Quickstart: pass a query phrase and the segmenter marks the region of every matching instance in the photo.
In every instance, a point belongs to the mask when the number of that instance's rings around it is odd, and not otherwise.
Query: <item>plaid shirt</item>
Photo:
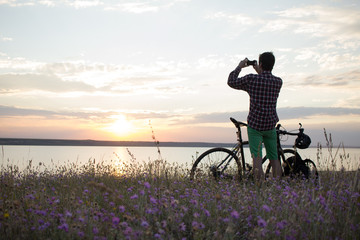
[[[232,72],[230,74],[228,80],[228,85],[233,88],[246,91],[250,97],[250,108],[248,118],[248,126],[256,130],[260,131],[264,131],[273,129],[279,120],[276,110],[277,100],[280,90],[282,86],[282,79],[273,75],[270,71],[265,71],[260,74],[249,74],[242,77],[238,78],[241,68],[237,68]]]

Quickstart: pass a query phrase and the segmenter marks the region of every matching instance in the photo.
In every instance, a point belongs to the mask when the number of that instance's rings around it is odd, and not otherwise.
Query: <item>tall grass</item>
[[[129,151],[132,161],[125,162],[116,155],[112,163],[108,164],[91,159],[85,164],[81,166],[73,164],[48,169],[42,165],[33,167],[31,160],[24,172],[12,165],[2,166],[0,177],[0,239],[360,239],[360,171],[334,171],[330,169],[320,172],[320,181],[315,182],[283,178],[278,181],[269,181],[259,187],[250,180],[239,182],[227,179],[189,181],[188,176],[188,166],[170,164],[162,159],[158,148],[160,160],[140,162]]]

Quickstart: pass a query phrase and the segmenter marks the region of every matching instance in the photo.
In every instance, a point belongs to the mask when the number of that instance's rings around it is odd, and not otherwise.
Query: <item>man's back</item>
[[[276,112],[277,99],[279,95],[280,90],[282,86],[282,82],[281,78],[272,75],[270,71],[264,71],[260,74],[249,74],[244,76],[240,78],[237,78],[238,74],[234,71],[235,73],[229,75],[228,84],[230,87],[246,91],[250,97],[250,106],[248,118],[248,122],[249,126],[255,129],[260,131],[267,130],[274,128],[279,119]]]

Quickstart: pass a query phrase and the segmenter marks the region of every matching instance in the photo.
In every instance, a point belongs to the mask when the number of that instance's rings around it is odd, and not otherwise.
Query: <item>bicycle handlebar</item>
[[[295,133],[292,133],[285,130],[280,130],[281,126],[281,124],[279,124],[276,126],[276,130],[279,135],[285,135],[298,136],[304,132],[304,130],[301,123],[298,124],[300,125],[299,132]],[[237,128],[239,128],[243,126],[249,126],[246,123],[238,121],[235,119],[231,117],[230,118],[230,119],[234,124]]]
[[[298,136],[302,134],[303,134],[304,130],[302,127],[302,124],[300,123],[298,124],[300,125],[299,132],[295,133],[292,133],[285,130],[280,130],[281,124],[279,124],[276,126],[276,130],[279,135],[285,135]]]

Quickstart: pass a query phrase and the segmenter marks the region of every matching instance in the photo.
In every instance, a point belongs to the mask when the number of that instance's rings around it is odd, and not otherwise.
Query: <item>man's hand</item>
[[[248,59],[246,57],[244,60],[240,61],[239,65],[238,66],[239,68],[243,68],[248,66],[247,63]]]

